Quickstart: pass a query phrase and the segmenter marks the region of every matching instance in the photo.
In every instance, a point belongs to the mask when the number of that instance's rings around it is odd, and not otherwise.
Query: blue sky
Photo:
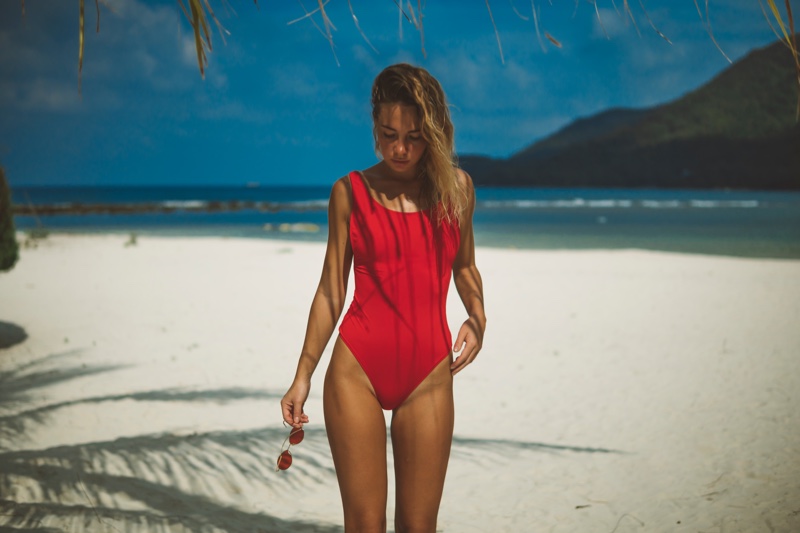
[[[350,0],[361,27],[378,52],[372,50],[355,27],[346,0],[331,0],[325,7],[336,28],[333,35],[338,65],[327,41],[308,19],[287,25],[305,12],[296,0],[260,0],[257,8],[250,0],[210,0],[229,35],[225,45],[216,30],[205,79],[199,76],[190,28],[175,0],[107,0],[101,4],[100,33],[95,33],[94,1],[87,0],[87,27],[81,96],[77,76],[77,0],[27,0],[24,18],[18,1],[0,2],[0,161],[12,185],[45,184],[107,185],[124,184],[326,184],[354,168],[364,168],[377,161],[372,149],[369,96],[372,79],[383,67],[403,60],[424,66],[440,80],[451,101],[458,153],[506,157],[574,120],[613,107],[643,107],[670,101],[704,83],[729,65],[706,33],[692,0],[647,0],[647,15],[674,44],[667,43],[651,29],[638,1],[630,3],[641,35],[621,9],[624,0],[596,0],[603,26],[598,21],[593,4],[584,0],[535,0],[540,26],[563,44],[562,49],[537,39],[529,0],[492,0],[490,4],[502,44],[503,62],[484,0],[429,0],[424,10],[425,58],[422,53],[419,32],[408,22],[401,23],[393,0]],[[756,0],[711,1],[711,22],[720,45],[733,61],[775,40]],[[794,0],[791,7],[800,14],[800,0]],[[317,3],[303,0],[309,10]]]

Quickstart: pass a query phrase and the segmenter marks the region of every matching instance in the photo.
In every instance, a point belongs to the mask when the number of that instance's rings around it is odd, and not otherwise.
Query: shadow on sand
[[[80,350],[54,354],[9,371],[0,372],[0,502],[0,532],[27,531],[226,532],[280,533],[285,532],[342,532],[342,526],[276,517],[263,509],[297,509],[308,493],[335,487],[336,481],[324,429],[308,429],[302,445],[302,461],[296,461],[289,473],[275,473],[274,461],[287,431],[282,427],[269,427],[243,431],[220,431],[179,435],[169,433],[146,435],[40,449],[27,449],[21,445],[27,430],[56,418],[62,409],[80,405],[128,401],[158,403],[159,410],[171,409],[171,405],[279,399],[282,392],[235,388],[204,390],[160,390],[81,398],[59,402],[41,402],[47,387],[83,377],[116,371],[120,366],[89,366],[75,363]],[[467,460],[477,457],[495,461],[520,453],[621,453],[601,448],[572,447],[496,439],[454,438],[453,453]]]
[[[42,402],[47,387],[94,375],[115,371],[123,367],[74,364],[81,354],[80,350],[54,354],[0,373],[0,495],[0,531],[44,531],[241,532],[341,532],[340,526],[296,520],[287,520],[241,507],[253,507],[241,496],[252,490],[288,502],[291,497],[301,498],[303,490],[314,484],[335,482],[335,473],[326,458],[327,445],[324,430],[308,431],[304,446],[304,462],[293,467],[292,477],[275,474],[273,464],[285,432],[283,427],[184,435],[164,434],[148,435],[42,449],[24,449],[25,431],[56,418],[62,409],[79,405],[126,401],[159,402],[161,409],[169,409],[169,403],[218,403],[257,399],[277,400],[283,393],[237,388],[205,390],[158,390],[82,398],[59,402]]]
[[[24,342],[28,337],[26,331],[18,325],[12,323],[0,321],[0,349],[5,349]]]

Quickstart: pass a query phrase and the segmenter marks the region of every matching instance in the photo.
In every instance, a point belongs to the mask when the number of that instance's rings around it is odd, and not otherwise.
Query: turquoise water
[[[487,188],[478,188],[475,221],[476,244],[486,246],[543,249],[607,249],[634,248],[755,257],[800,258],[800,192],[673,190]],[[328,187],[16,187],[11,191],[14,205],[31,205],[42,213],[50,206],[126,208],[138,212],[15,216],[16,227],[22,231],[41,225],[51,231],[148,233],[170,235],[209,235],[325,241]]]

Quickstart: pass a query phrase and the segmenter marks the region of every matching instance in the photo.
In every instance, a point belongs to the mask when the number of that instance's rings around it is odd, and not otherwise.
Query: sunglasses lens
[[[277,466],[279,470],[286,470],[291,466],[292,462],[292,457],[289,450],[284,450],[281,454],[278,459]]]
[[[304,435],[304,430],[300,429],[292,431],[289,437],[290,444],[294,445],[298,444],[303,441]]]

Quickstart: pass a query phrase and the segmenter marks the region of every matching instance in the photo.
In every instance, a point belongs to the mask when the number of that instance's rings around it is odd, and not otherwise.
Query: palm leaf
[[[84,0],[79,0],[79,77],[78,75],[79,92],[81,91],[82,69],[83,60],[84,52],[84,36],[85,32],[84,29],[85,21],[84,4]]]
[[[486,5],[492,25],[494,29],[495,35],[497,41],[499,53],[500,53],[501,63],[505,64],[503,51],[502,49],[502,45],[497,27],[495,23],[491,8],[489,2],[489,0],[485,0]]]
[[[797,37],[794,26],[794,22],[792,8],[789,0],[785,0],[785,5],[787,20],[787,24],[785,24],[778,8],[774,0],[767,0],[771,13],[781,31],[783,37],[779,36],[789,49],[793,57],[796,69],[798,88],[798,99],[796,111],[796,120],[800,122],[800,56],[798,52]],[[770,22],[768,16],[766,21]]]
[[[208,0],[177,0],[193,30],[199,70],[202,78],[208,62],[207,51],[211,51],[212,47],[209,18],[215,22],[224,41],[224,29],[214,13]],[[766,0],[772,16],[768,16],[763,7],[762,0],[758,0],[767,21],[770,26],[791,51],[797,72],[798,95],[797,118],[800,122],[800,56],[790,0],[784,0],[786,16],[786,22],[775,0]],[[324,32],[320,30],[330,45],[338,65],[331,29],[336,29],[325,11],[325,5],[330,0],[317,0],[317,8],[310,12],[306,10],[306,15],[300,19],[311,18],[317,11],[321,14],[325,28]],[[85,15],[85,0],[79,0],[79,92],[81,85],[81,77],[84,53]],[[709,2],[705,0],[705,15],[698,0],[693,0],[699,16],[705,27],[712,41],[726,59],[730,60],[717,41],[710,23]],[[501,61],[505,63],[502,45],[489,1],[485,0],[488,13],[494,29]],[[420,19],[412,21],[420,33],[422,51],[425,53],[422,19],[422,1],[418,0],[417,7]],[[536,7],[533,0],[531,0],[532,9],[537,35],[543,48]],[[635,28],[639,31],[628,0],[623,0],[623,10],[631,19]],[[668,38],[655,26],[644,8],[643,1],[638,0],[650,25],[661,37],[670,42]],[[356,27],[368,44],[375,49],[363,33],[349,1],[348,5]],[[556,46],[561,47],[561,43],[545,31],[545,37]],[[99,31],[100,10],[99,0],[95,0],[97,16],[97,31]],[[408,15],[403,12],[402,1],[394,0],[400,11],[408,20]],[[23,17],[26,9],[25,0],[20,0]],[[592,0],[598,19],[600,18],[596,0]],[[771,20],[775,21],[781,32],[776,31]],[[409,0],[406,1],[413,16],[413,8]],[[512,9],[521,17],[515,6],[511,3]],[[580,0],[576,0],[575,5],[576,11]],[[612,5],[617,9],[616,3],[612,0]]]

